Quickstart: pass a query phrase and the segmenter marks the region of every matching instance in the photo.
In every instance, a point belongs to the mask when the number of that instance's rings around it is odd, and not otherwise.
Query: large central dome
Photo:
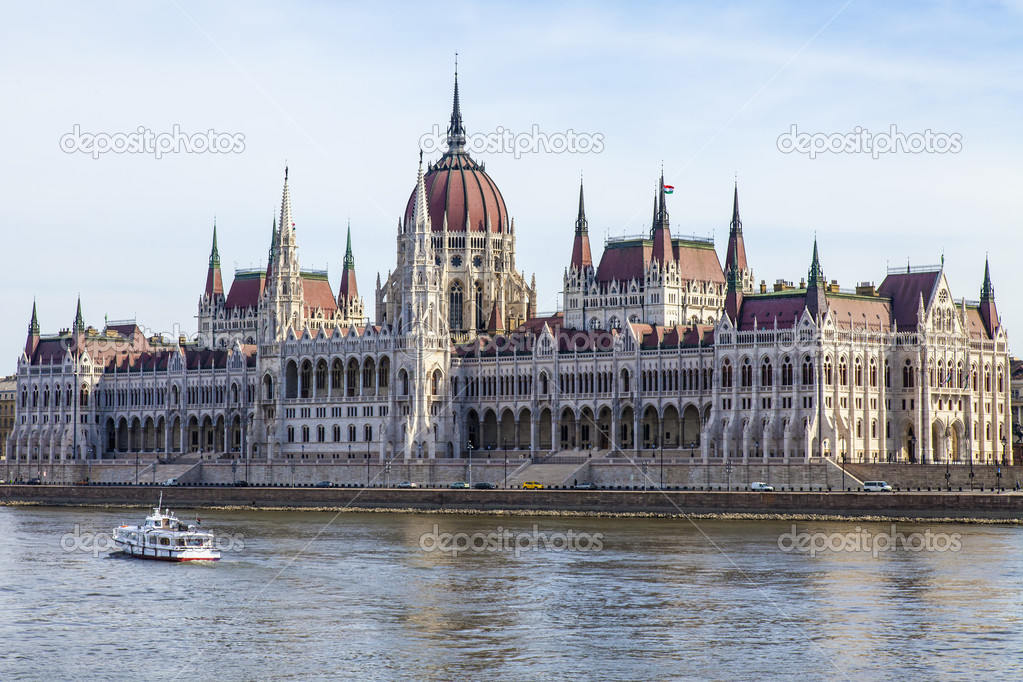
[[[429,214],[433,231],[442,231],[446,220],[448,231],[481,232],[488,230],[495,232],[508,232],[508,214],[501,192],[482,166],[473,161],[465,149],[465,132],[460,113],[457,77],[456,73],[452,115],[447,134],[448,150],[438,162],[430,165],[424,178]],[[405,223],[412,221],[415,198],[414,187],[406,206]]]

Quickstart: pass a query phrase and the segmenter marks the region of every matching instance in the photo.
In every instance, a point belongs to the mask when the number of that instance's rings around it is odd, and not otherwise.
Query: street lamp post
[[[846,485],[845,480],[846,473],[845,468],[847,459],[846,456],[846,452],[843,450],[841,454],[842,464],[842,487],[843,493],[846,489]]]
[[[468,453],[468,484],[471,488],[472,482],[472,454],[473,446],[470,440],[467,447]]]
[[[971,492],[973,491],[974,481],[973,461],[972,450],[972,440],[968,442],[968,449],[970,469],[969,476],[970,488]]]
[[[915,463],[916,457],[915,445],[917,441],[916,436],[912,435],[908,438],[909,452],[910,463]]]
[[[503,487],[507,489],[507,467],[508,463],[507,446],[507,439],[503,439],[504,461],[504,480]]]
[[[139,457],[139,453],[136,449],[135,468],[135,485],[137,486],[139,483],[139,464],[140,462]]]
[[[732,468],[731,462],[727,460],[725,462],[726,484],[726,490],[730,491],[730,475]]]

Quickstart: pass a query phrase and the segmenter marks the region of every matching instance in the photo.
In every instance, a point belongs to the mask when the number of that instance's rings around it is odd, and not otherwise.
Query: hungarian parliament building
[[[879,286],[865,281],[849,291],[826,279],[815,239],[805,278],[757,285],[745,247],[736,187],[723,266],[712,240],[671,234],[662,173],[648,232],[607,240],[598,263],[592,257],[582,185],[576,221],[551,243],[562,242],[567,263],[561,312],[538,315],[536,283],[517,268],[515,223],[495,182],[467,151],[456,78],[446,151],[438,160],[420,164],[414,187],[396,227],[396,268],[376,284],[372,320],[359,293],[350,233],[338,290],[332,288],[326,272],[301,269],[287,173],[265,268],[238,271],[225,289],[215,227],[206,280],[198,300],[198,334],[193,339],[147,335],[135,321],[89,326],[78,309],[72,325],[54,335],[41,335],[35,304],[17,371],[17,422],[6,446],[13,462],[50,462],[148,455],[166,458],[347,460],[354,458],[458,458],[489,450],[541,457],[563,451],[634,456],[661,450],[710,461],[804,462],[817,456],[856,462],[993,462],[1003,457],[1010,430],[1008,338],[998,316],[990,274],[985,264],[979,302],[954,298],[941,266],[891,268]]]

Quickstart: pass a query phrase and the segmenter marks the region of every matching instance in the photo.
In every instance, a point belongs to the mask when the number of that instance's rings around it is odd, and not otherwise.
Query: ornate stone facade
[[[349,459],[463,457],[474,451],[515,450],[538,456],[560,451],[638,452],[663,449],[707,461],[763,459],[794,462],[820,455],[862,462],[992,462],[1006,455],[1003,438],[1011,438],[1008,340],[997,314],[990,272],[985,273],[980,302],[954,299],[941,267],[892,269],[877,288],[867,282],[848,292],[824,278],[816,243],[807,277],[797,287],[784,282],[755,291],[735,194],[724,268],[711,241],[671,236],[662,176],[649,234],[609,242],[594,268],[581,186],[562,312],[537,318],[535,285],[516,269],[514,223],[492,178],[467,154],[456,86],[447,151],[438,162],[419,167],[414,189],[398,224],[396,266],[376,288],[376,324],[369,324],[358,294],[350,234],[340,286],[335,296],[325,273],[301,270],[287,171],[266,269],[237,272],[225,296],[215,227],[206,287],[198,303],[198,339],[149,337],[134,323],[109,323],[100,331],[86,326],[79,310],[70,329],[42,338],[34,309],[17,375],[17,421],[6,450],[19,461],[51,462],[143,452],[169,457]]]

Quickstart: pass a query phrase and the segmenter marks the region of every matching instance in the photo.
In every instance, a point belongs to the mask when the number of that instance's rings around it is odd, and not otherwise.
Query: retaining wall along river
[[[1023,494],[1011,493],[906,492],[894,493],[826,492],[780,492],[770,493],[687,491],[561,490],[462,490],[440,489],[246,487],[1,485],[0,504],[29,503],[48,505],[131,505],[151,508],[163,493],[163,505],[173,509],[213,507],[373,508],[404,510],[549,511],[615,513],[693,514],[726,513],[858,516],[1015,519],[1023,521]]]

